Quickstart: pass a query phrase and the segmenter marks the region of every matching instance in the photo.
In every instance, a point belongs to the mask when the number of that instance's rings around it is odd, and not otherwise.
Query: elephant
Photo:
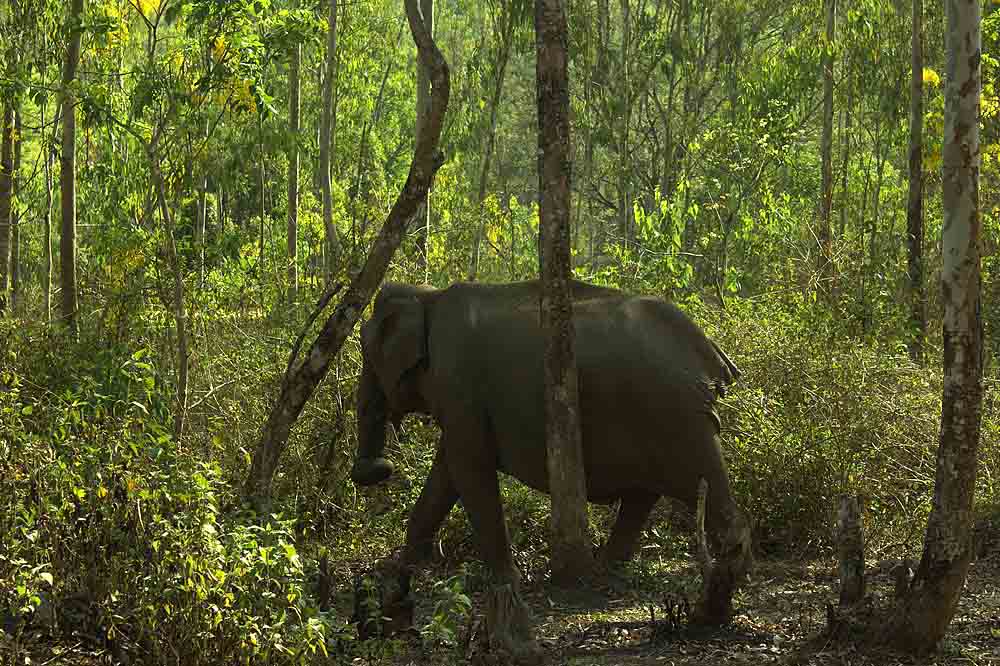
[[[538,280],[501,284],[457,283],[443,289],[386,282],[376,297],[370,318],[360,328],[363,363],[357,394],[358,454],[350,474],[354,483],[364,487],[386,480],[394,470],[384,454],[386,422],[398,425],[407,413],[432,415],[442,430],[430,473],[409,516],[403,552],[404,594],[409,594],[409,572],[431,555],[434,535],[456,502],[460,499],[473,529],[477,551],[495,580],[516,586],[519,574],[512,559],[496,472],[509,474],[535,490],[548,492],[546,457],[543,375],[545,344],[541,323],[542,286]],[[745,576],[751,562],[748,520],[733,498],[719,438],[720,420],[714,408],[718,397],[740,374],[734,362],[684,313],[672,303],[577,281],[570,282],[578,380],[580,427],[588,501],[609,504],[620,501],[617,520],[601,553],[608,562],[630,559],[650,511],[661,496],[679,499],[694,509],[701,478],[708,482],[704,522],[720,560],[727,561],[734,577]],[[725,585],[715,613],[721,623],[731,614],[731,585]]]

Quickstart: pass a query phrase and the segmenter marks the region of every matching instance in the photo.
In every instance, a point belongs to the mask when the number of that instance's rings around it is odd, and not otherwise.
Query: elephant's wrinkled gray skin
[[[459,498],[468,514],[480,555],[498,581],[517,581],[498,489],[497,470],[508,473],[534,489],[547,491],[543,382],[543,339],[540,328],[540,285],[538,281],[494,285],[461,283],[442,290],[387,283],[376,298],[372,318],[361,327],[364,366],[358,393],[359,452],[351,476],[358,485],[378,484],[393,472],[383,455],[386,420],[396,423],[411,411],[434,415],[442,430],[440,445],[422,493],[410,515],[402,562],[411,568],[429,554],[437,529]],[[700,477],[708,481],[706,529],[737,574],[749,568],[749,532],[746,519],[731,497],[727,472],[718,440],[719,419],[713,408],[718,394],[739,372],[719,348],[677,307],[655,298],[632,297],[615,290],[574,282],[573,291],[582,437],[589,500],[602,503],[621,502],[618,518],[602,554],[610,561],[629,559],[651,508],[660,496],[678,498],[694,509]]]

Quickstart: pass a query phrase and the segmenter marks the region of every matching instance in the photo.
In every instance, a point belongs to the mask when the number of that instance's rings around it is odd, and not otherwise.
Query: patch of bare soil
[[[658,598],[635,588],[596,604],[553,604],[550,597],[539,591],[532,593],[532,605],[539,617],[538,635],[550,650],[550,663],[571,666],[618,666],[749,664],[795,664],[799,666],[893,666],[899,664],[958,665],[969,666],[1000,665],[1000,557],[974,562],[958,610],[939,652],[927,658],[915,659],[892,653],[860,652],[853,647],[822,640],[826,622],[826,604],[836,601],[836,566],[832,561],[801,563],[782,561],[758,562],[753,579],[737,599],[737,614],[730,626],[712,632],[690,628],[683,623],[683,603],[674,598]],[[892,580],[887,569],[869,573],[869,592],[879,601],[892,596]],[[693,569],[677,575],[695,576]]]

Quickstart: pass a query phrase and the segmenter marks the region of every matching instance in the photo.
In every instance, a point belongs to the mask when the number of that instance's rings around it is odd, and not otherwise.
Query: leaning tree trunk
[[[61,96],[63,133],[60,161],[61,217],[60,257],[61,271],[61,317],[73,335],[77,334],[77,324],[76,223],[75,138],[76,134],[75,111],[76,99],[72,87],[80,57],[82,26],[84,11],[84,0],[72,0],[69,21],[71,30],[62,78]]]
[[[945,95],[942,189],[944,221],[942,236],[942,280],[944,363],[944,383],[935,490],[921,562],[909,587],[888,624],[887,641],[911,652],[927,652],[937,647],[955,613],[971,558],[971,533],[981,425],[983,331],[980,310],[980,242],[981,222],[978,190],[980,162],[978,113],[981,83],[981,4],[976,0],[947,2],[947,84]]]
[[[444,161],[438,147],[450,93],[450,81],[448,65],[422,20],[416,0],[405,0],[407,19],[422,65],[430,73],[431,85],[430,107],[424,127],[416,144],[408,178],[374,243],[363,267],[356,275],[309,350],[303,362],[286,376],[278,399],[269,415],[256,448],[245,487],[246,494],[259,505],[269,498],[272,478],[292,427],[305,404],[328,369],[332,358],[338,352],[377,289],[420,203],[426,196],[437,170]]]
[[[551,499],[552,540],[550,560],[553,580],[566,584],[572,583],[593,570],[594,563],[588,533],[587,500],[581,441],[577,375],[572,318],[570,247],[570,138],[566,20],[561,0],[536,0],[535,9],[539,163],[542,296],[542,327],[547,342],[544,362],[547,462]]]
[[[923,71],[922,38],[922,0],[912,0],[911,71],[910,129],[909,155],[909,183],[907,209],[908,280],[910,304],[910,326],[908,347],[911,358],[916,362],[922,362],[927,322],[926,323],[923,267],[922,172],[922,141],[923,119],[922,79]]]

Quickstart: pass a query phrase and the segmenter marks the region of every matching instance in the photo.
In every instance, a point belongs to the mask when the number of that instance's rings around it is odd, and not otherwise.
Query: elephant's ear
[[[363,340],[372,355],[376,372],[386,391],[393,391],[405,373],[420,363],[426,356],[425,316],[423,303],[414,295],[402,295],[385,300],[380,309],[362,332]]]

